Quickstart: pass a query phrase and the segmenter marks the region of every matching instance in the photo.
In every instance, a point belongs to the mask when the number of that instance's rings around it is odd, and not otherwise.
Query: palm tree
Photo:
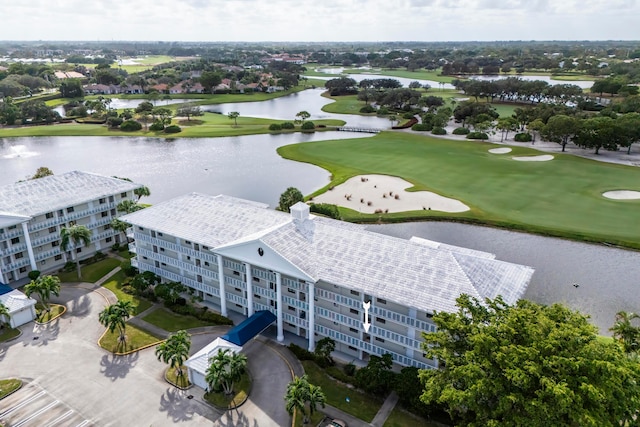
[[[145,208],[136,202],[131,200],[124,200],[118,204],[116,208],[118,212],[132,213],[142,209]]]
[[[52,294],[59,296],[60,288],[60,280],[57,276],[45,275],[37,278],[26,285],[24,290],[26,295],[29,297],[34,293],[38,295],[46,311],[49,312],[50,308],[48,302]]]
[[[640,327],[633,326],[632,321],[636,319],[640,319],[640,316],[634,313],[630,313],[623,311],[621,311],[616,314],[616,318],[614,326],[609,330],[613,332],[614,338],[621,342],[626,353],[630,353],[638,351],[640,344]]]
[[[285,408],[290,415],[293,415],[294,411],[299,410],[303,416],[303,425],[308,422],[306,414],[306,404],[309,393],[309,384],[307,375],[303,375],[302,377],[295,376],[293,380],[287,385],[286,393],[284,399],[286,403]]]
[[[138,203],[142,196],[149,197],[151,195],[149,188],[145,186],[142,186],[142,187],[134,189],[134,194],[139,198],[137,199]]]
[[[117,303],[107,306],[103,311],[99,313],[99,322],[104,326],[112,333],[117,329],[119,333],[118,340],[118,346],[126,344],[126,321],[135,311],[135,307],[131,301],[125,301],[119,300]]]
[[[237,127],[237,119],[239,116],[239,112],[234,111],[228,113],[228,117],[229,119],[233,119],[235,123],[234,127]]]
[[[61,249],[65,252],[73,247],[74,248],[78,248],[83,245],[88,246],[91,241],[91,230],[82,225],[75,225],[68,227],[63,227],[60,232],[61,240]],[[77,255],[72,252],[72,258],[75,258],[77,269],[77,275],[80,280],[81,277],[81,272],[79,258]]]
[[[1,302],[0,303],[0,328],[3,328],[5,324],[9,326],[10,326],[11,319],[11,315],[8,307]]]
[[[185,330],[180,330],[174,334],[170,335],[166,341],[158,345],[155,352],[157,358],[165,363],[169,364],[170,368],[175,368],[178,377],[183,377],[183,372],[182,368],[184,361],[188,359],[191,343],[190,336]]]
[[[240,353],[235,353],[228,349],[225,349],[218,352],[215,356],[210,359],[210,365],[206,372],[205,380],[209,386],[209,390],[213,390],[222,388],[223,392],[227,395],[232,394],[234,382],[240,379],[246,368],[247,363],[247,359],[245,355]]]
[[[309,392],[308,396],[307,401],[309,405],[309,416],[312,417],[317,408],[317,405],[319,405],[323,408],[325,407],[326,397],[324,393],[320,387],[309,383]]]
[[[123,240],[124,243],[128,243],[128,239],[126,235],[127,230],[131,225],[127,223],[116,218],[114,218],[111,222],[111,228],[115,230],[120,233],[124,233],[125,237]]]

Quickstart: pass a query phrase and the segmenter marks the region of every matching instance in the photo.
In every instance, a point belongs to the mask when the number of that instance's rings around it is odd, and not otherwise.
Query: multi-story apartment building
[[[277,316],[277,339],[282,342],[285,330],[308,339],[308,348],[313,351],[316,340],[328,336],[335,340],[337,350],[351,357],[366,360],[368,355],[390,353],[398,364],[425,368],[435,366],[435,362],[423,357],[421,332],[436,330],[431,319],[435,311],[456,311],[456,297],[465,293],[480,299],[502,295],[507,302],[513,303],[523,295],[533,273],[533,268],[495,260],[494,255],[415,238],[410,241],[365,230],[362,226],[311,215],[307,205],[300,203],[293,206],[290,214],[268,209],[266,205],[225,196],[211,196],[194,193],[164,202],[123,217],[132,227],[130,235],[136,240],[129,248],[137,254],[134,264],[142,271],[152,271],[166,280],[182,282],[205,300],[218,307],[224,316],[230,309],[249,317],[257,310],[269,310]]]
[[[70,251],[65,254],[60,247],[60,228],[75,224],[84,225],[92,231],[91,244],[85,247],[71,248],[77,256],[84,258],[106,248],[119,241],[118,233],[111,228],[111,220],[118,216],[117,205],[124,200],[135,200],[134,190],[142,186],[128,181],[84,172],[75,171],[59,175],[54,175],[0,187],[0,282],[11,283],[26,278],[30,270],[37,270],[45,272],[60,269],[70,257]]]

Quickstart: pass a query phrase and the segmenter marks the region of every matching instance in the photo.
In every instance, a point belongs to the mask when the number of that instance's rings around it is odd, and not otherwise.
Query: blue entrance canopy
[[[12,291],[14,289],[9,286],[0,282],[0,295],[3,295]]]
[[[262,311],[258,311],[253,315],[232,329],[225,335],[221,337],[223,339],[239,346],[244,346],[244,344],[261,332],[274,322],[277,320],[276,316],[272,313],[263,309]]]

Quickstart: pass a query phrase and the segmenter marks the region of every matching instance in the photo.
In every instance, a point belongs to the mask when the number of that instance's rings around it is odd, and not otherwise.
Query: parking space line
[[[60,416],[54,420],[48,423],[45,427],[51,427],[60,422],[66,418],[70,415],[74,413],[74,411],[72,410],[68,410],[68,411]]]
[[[37,411],[26,418],[15,423],[12,427],[19,427],[42,414],[43,413],[55,406],[56,406],[60,403],[58,400],[54,400],[54,401],[42,408]]]
[[[46,394],[45,390],[41,390],[41,391],[30,397],[25,400],[20,401],[19,403],[13,406],[7,410],[1,413],[0,414],[0,418],[4,417],[19,409],[33,401],[37,399]]]

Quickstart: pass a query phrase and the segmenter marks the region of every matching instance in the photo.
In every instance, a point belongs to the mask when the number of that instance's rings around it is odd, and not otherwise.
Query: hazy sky
[[[640,0],[319,0],[313,1],[293,0],[12,0],[4,3],[0,20],[0,40],[154,40],[177,41],[392,41],[413,40],[420,41],[495,40],[604,40],[613,39],[640,40]]]

